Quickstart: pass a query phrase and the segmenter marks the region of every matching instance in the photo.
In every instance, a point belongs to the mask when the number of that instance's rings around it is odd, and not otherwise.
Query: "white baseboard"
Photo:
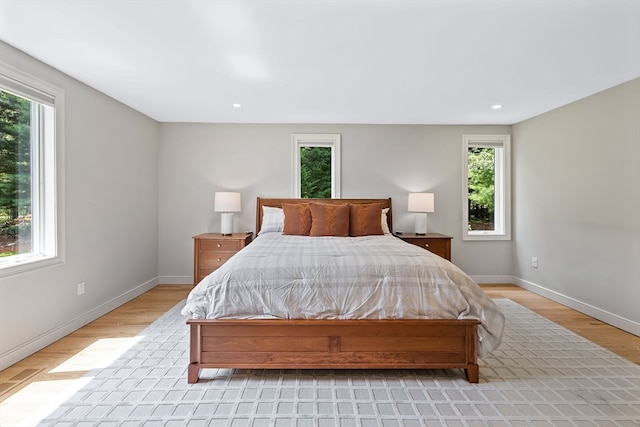
[[[513,284],[566,306],[618,328],[637,336],[640,336],[640,323],[622,317],[564,295],[536,284],[516,277],[512,277]]]
[[[513,280],[514,280],[513,276],[507,275],[482,275],[480,276],[470,276],[474,281],[479,284],[513,284]]]
[[[174,285],[176,284],[193,285],[193,276],[161,276],[157,279],[159,284],[168,284]]]
[[[38,336],[19,346],[8,351],[0,356],[0,370],[3,370],[80,328],[138,296],[158,285],[158,278],[156,277],[140,285],[81,315]]]

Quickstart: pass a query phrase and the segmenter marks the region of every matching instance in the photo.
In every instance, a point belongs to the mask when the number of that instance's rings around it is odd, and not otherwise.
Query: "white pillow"
[[[259,234],[270,232],[282,232],[284,228],[284,214],[282,209],[273,207],[263,206],[263,215],[261,228]]]
[[[383,210],[382,208],[381,221],[382,229],[384,234],[390,234],[390,231],[388,223],[387,214],[389,212],[389,208],[384,208]]]

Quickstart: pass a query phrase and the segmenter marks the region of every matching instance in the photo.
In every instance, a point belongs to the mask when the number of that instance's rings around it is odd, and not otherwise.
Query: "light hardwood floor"
[[[640,337],[636,336],[555,302],[523,289],[514,285],[482,285],[483,289],[493,298],[505,298],[510,299],[548,319],[633,362],[640,365]]]
[[[16,364],[0,372],[0,425],[30,425],[27,421],[18,419],[21,413],[33,413],[33,408],[43,408],[54,405],[59,399],[63,401],[82,385],[82,378],[90,369],[105,366],[128,348],[137,334],[164,313],[187,296],[192,286],[178,285],[158,285],[153,289]],[[502,284],[481,286],[493,298],[508,298],[633,362],[640,365],[640,338],[561,305],[516,286]]]

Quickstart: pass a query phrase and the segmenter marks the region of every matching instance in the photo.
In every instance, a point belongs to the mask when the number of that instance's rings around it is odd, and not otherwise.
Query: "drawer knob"
[[[218,248],[221,248],[221,244],[219,242],[217,245]]]
[[[429,246],[428,242],[427,244],[426,242],[425,247],[428,248]]]
[[[221,262],[223,260],[221,258],[217,258],[217,262]]]

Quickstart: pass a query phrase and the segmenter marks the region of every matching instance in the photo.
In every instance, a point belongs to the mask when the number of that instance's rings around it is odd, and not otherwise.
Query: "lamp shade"
[[[236,192],[216,192],[214,202],[214,210],[217,212],[241,212],[241,197],[240,193]]]
[[[411,212],[422,212],[420,213],[434,212],[434,193],[409,193],[408,200],[408,211]]]

